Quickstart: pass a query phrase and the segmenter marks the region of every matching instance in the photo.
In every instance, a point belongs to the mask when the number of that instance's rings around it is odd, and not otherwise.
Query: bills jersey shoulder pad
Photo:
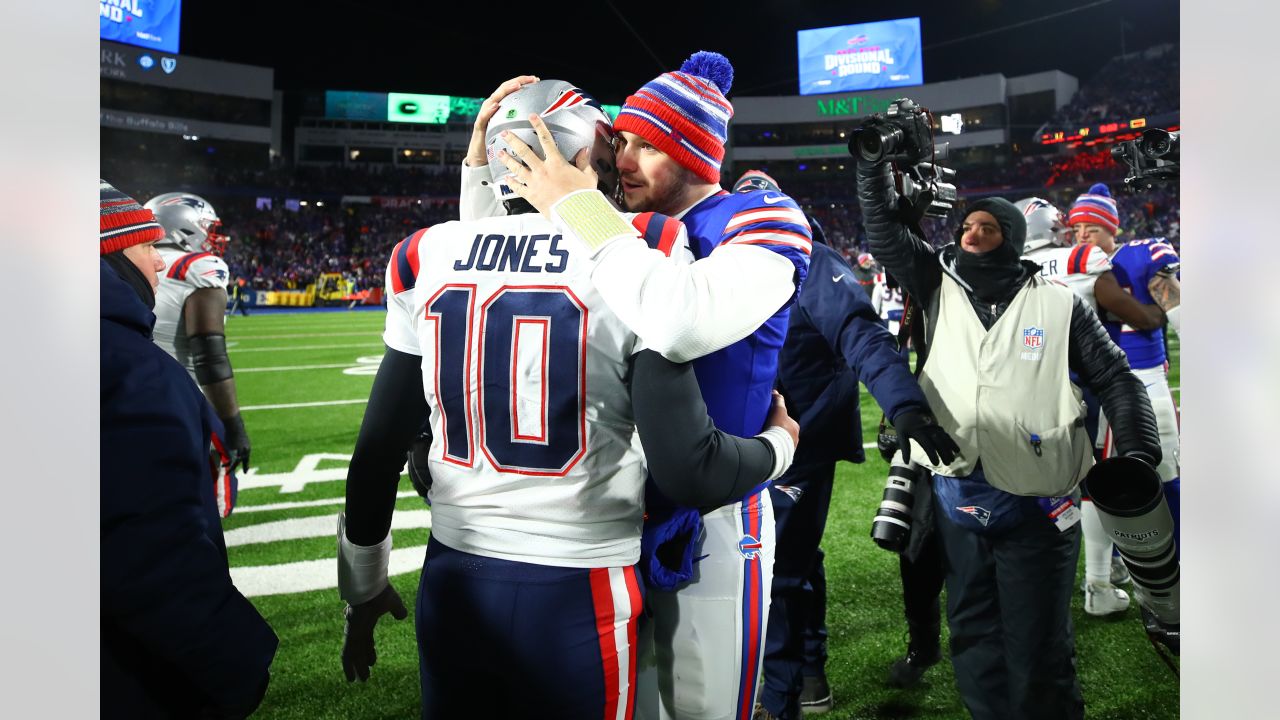
[[[166,278],[188,284],[196,288],[227,288],[229,276],[228,266],[222,258],[207,252],[198,253],[189,253],[176,257],[164,272]]]
[[[396,244],[392,251],[387,270],[387,283],[388,289],[394,296],[413,289],[416,285],[416,281],[420,266],[419,247],[420,241],[429,228],[423,228],[416,231]]]
[[[715,209],[723,222],[719,244],[752,244],[791,249],[807,255],[812,253],[812,232],[806,216],[793,199],[783,194],[771,192],[751,192],[712,197],[706,202],[715,202]]]

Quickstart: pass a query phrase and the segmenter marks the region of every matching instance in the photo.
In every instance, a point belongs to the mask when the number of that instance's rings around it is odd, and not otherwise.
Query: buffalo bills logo
[[[1039,349],[1043,346],[1044,340],[1044,330],[1034,326],[1023,329],[1023,346],[1029,349]]]
[[[957,506],[956,509],[971,516],[980,523],[983,527],[987,526],[991,517],[991,511],[981,507],[969,505],[971,506]]]
[[[863,44],[868,41],[868,37],[864,34],[861,34],[850,38],[845,42],[849,46],[853,46]]]
[[[743,557],[749,560],[757,558],[762,548],[762,543],[756,538],[749,535],[745,535],[738,541],[738,548]]]

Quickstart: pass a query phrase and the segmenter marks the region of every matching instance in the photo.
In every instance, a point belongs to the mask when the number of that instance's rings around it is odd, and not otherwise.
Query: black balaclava
[[[151,284],[144,275],[129,258],[124,255],[124,251],[117,251],[101,256],[110,265],[119,277],[123,280],[133,289],[144,304],[150,309],[154,310],[155,302],[155,295]]]
[[[956,242],[955,271],[972,289],[978,299],[989,302],[997,302],[1014,293],[1027,272],[1022,265],[1020,258],[1025,245],[1026,231],[1026,221],[1021,211],[1012,203],[1002,198],[993,197],[981,199],[971,204],[966,212],[966,218],[974,212],[983,211],[990,213],[996,220],[1002,230],[1003,242],[998,248],[985,253],[974,253],[964,250],[960,243],[960,237],[964,230],[957,231]]]

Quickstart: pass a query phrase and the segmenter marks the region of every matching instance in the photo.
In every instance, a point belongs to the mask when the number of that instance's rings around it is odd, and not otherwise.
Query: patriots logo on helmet
[[[1025,216],[1030,216],[1034,211],[1046,208],[1055,209],[1052,205],[1046,201],[1039,198],[1032,198],[1031,200],[1023,210]]]
[[[164,200],[157,204],[163,206],[182,205],[186,205],[199,210],[204,208],[206,204],[202,199],[189,195],[183,195]]]
[[[544,117],[561,110],[584,104],[597,109],[601,109],[599,103],[588,94],[577,88],[570,88],[560,95],[555,102],[542,113]]]
[[[956,509],[971,516],[980,523],[983,527],[987,526],[992,514],[990,510],[977,506],[970,505],[968,506],[957,506]]]
[[[743,557],[750,560],[757,558],[762,548],[762,544],[760,540],[750,535],[745,535],[738,541],[738,548]]]

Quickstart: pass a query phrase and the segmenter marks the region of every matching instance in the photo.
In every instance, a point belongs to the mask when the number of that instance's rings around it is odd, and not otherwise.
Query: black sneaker
[[[818,714],[827,712],[833,709],[833,696],[824,672],[817,675],[804,675],[800,700],[801,709],[804,714]]]
[[[907,654],[902,658],[894,662],[890,669],[889,680],[890,686],[902,689],[913,687],[919,682],[926,671],[941,660],[940,645],[935,644],[922,648],[915,646],[909,646]]]

